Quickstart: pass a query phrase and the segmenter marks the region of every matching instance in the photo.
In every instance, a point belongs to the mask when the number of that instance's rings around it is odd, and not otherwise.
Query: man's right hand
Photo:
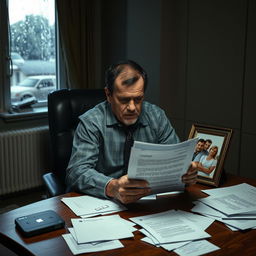
[[[106,191],[106,195],[113,198],[117,199],[121,202],[125,204],[131,203],[136,201],[142,197],[149,195],[150,191],[151,191],[146,181],[142,180],[129,179],[127,175],[125,175],[117,179],[113,179],[107,184]]]

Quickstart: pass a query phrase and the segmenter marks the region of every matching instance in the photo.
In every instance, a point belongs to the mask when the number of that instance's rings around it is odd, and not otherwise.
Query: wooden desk
[[[61,196],[56,197],[44,200],[13,210],[4,214],[0,215],[0,242],[8,248],[18,254],[23,256],[27,255],[46,256],[63,256],[72,254],[61,235],[68,232],[67,227],[71,227],[71,223],[70,219],[76,217],[72,211],[60,201]],[[240,231],[232,232],[223,224],[216,221],[206,230],[211,236],[208,240],[222,249],[211,253],[208,255],[256,255],[256,230]],[[132,204],[128,206],[129,211],[124,211],[119,213],[121,217],[126,218],[155,213],[171,209],[180,209],[188,211],[193,207],[192,201],[206,195],[199,190],[209,188],[209,187],[197,184],[188,188],[186,192],[178,195],[166,197],[162,197],[152,201],[143,201]],[[18,217],[36,212],[42,211],[48,209],[55,210],[66,222],[66,228],[29,238],[23,238],[15,228],[14,219]],[[104,256],[115,255],[149,256],[176,255],[176,254],[140,241],[143,235],[137,230],[133,239],[124,239],[120,241],[124,244],[124,248],[100,252],[83,254],[86,255]],[[242,182],[246,182],[252,185],[256,186],[256,180],[254,180],[232,176],[228,176],[225,186],[237,184]],[[77,196],[77,193],[68,193],[63,196]]]

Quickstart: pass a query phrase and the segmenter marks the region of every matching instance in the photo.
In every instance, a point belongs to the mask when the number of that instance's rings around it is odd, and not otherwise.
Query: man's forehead
[[[129,67],[125,67],[124,70],[123,69],[117,77],[118,80],[123,81],[130,79],[134,77],[137,77],[141,75],[137,72],[138,71],[132,69]]]

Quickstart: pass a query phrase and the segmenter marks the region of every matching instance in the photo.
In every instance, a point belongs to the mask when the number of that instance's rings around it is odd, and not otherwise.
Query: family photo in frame
[[[207,126],[198,124],[193,124],[191,130],[189,134],[189,139],[198,138],[197,144],[196,144],[193,156],[192,161],[196,162],[198,166],[198,182],[201,183],[216,186],[216,188],[219,184],[221,176],[223,169],[224,162],[228,148],[232,133],[232,129],[228,128],[224,128],[211,126]]]

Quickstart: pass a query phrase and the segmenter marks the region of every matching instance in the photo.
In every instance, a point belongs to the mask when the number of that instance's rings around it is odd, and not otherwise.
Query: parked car
[[[20,56],[21,55],[15,52],[11,52],[11,57],[13,64],[17,65],[18,66],[23,65],[24,63],[24,59]]]
[[[39,76],[31,76],[26,78],[17,85],[12,86],[11,89],[11,101],[13,102],[22,101],[30,97],[35,97],[38,102],[42,101],[46,101],[47,99],[48,94],[53,91],[56,90],[56,78],[55,76],[45,75],[41,75]]]

